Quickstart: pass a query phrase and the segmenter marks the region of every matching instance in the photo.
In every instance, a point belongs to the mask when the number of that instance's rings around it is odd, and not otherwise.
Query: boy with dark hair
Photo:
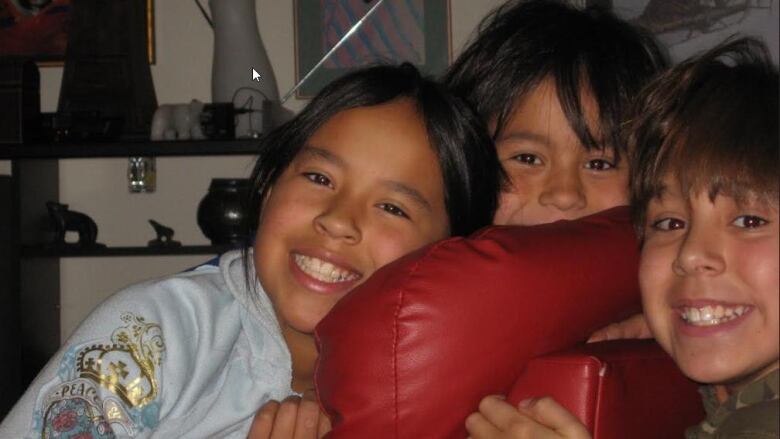
[[[779,432],[778,369],[780,350],[780,237],[778,211],[780,204],[780,160],[778,134],[778,71],[770,62],[765,48],[755,40],[741,39],[717,47],[702,56],[679,65],[653,83],[636,102],[635,119],[628,128],[632,158],[632,204],[635,222],[643,242],[639,274],[645,315],[652,334],[688,377],[704,384],[701,391],[707,418],[686,432],[687,439],[734,438],[775,438]],[[587,438],[591,436],[574,416],[548,397],[522,401],[516,409],[492,396],[482,401],[479,412],[470,416],[465,424],[473,438]]]
[[[457,59],[445,76],[445,83],[473,104],[482,118],[489,123],[503,168],[512,184],[504,190],[494,223],[499,224],[529,225],[577,218],[628,203],[628,168],[622,158],[627,150],[619,135],[619,129],[632,99],[647,82],[664,68],[666,64],[652,38],[604,9],[593,7],[579,10],[561,0],[508,1],[483,20],[476,38]]]

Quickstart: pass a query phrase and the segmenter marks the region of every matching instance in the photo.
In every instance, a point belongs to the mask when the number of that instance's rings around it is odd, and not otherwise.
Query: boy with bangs
[[[777,438],[779,429],[778,368],[780,353],[780,239],[778,209],[780,202],[780,168],[778,132],[778,71],[770,62],[765,47],[753,39],[737,39],[676,67],[652,84],[637,102],[637,116],[630,126],[630,144],[635,152],[632,162],[632,204],[635,223],[643,241],[639,277],[646,320],[652,334],[688,377],[704,384],[701,390],[707,418],[686,432],[687,439]],[[589,434],[579,421],[549,397],[526,399],[514,408],[493,397],[483,400],[479,412],[470,416],[466,424],[472,438],[590,438]]]
[[[451,66],[444,78],[445,84],[472,104],[489,126],[503,170],[508,178],[494,220],[497,225],[535,225],[579,218],[628,203],[628,167],[624,158],[627,151],[619,130],[632,101],[641,88],[666,67],[666,62],[650,35],[613,15],[609,10],[594,5],[580,10],[562,0],[509,0],[486,17],[479,26],[476,37]]]

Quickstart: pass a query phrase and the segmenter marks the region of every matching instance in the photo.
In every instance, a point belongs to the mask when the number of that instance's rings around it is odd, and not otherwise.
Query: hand
[[[611,324],[594,332],[586,342],[590,343],[609,340],[624,339],[646,339],[653,338],[643,314],[637,314],[629,318],[620,322]]]
[[[498,396],[488,396],[480,402],[479,411],[469,416],[466,421],[466,428],[472,439],[590,439],[591,437],[586,428],[581,424],[577,418],[549,397],[525,400],[520,403],[517,408],[505,402]]]
[[[303,398],[295,397],[290,397],[281,402],[275,401],[270,401],[261,407],[254,419],[247,438],[252,439],[320,439],[332,428],[329,419],[320,410],[313,390],[309,390],[304,393]]]

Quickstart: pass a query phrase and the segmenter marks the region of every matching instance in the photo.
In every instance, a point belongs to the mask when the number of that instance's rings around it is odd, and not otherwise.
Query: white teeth
[[[323,282],[333,283],[351,281],[360,278],[359,274],[338,267],[326,261],[316,258],[298,254],[294,254],[294,260],[297,266],[303,271],[312,277]]]
[[[737,318],[742,315],[747,311],[747,307],[742,305],[734,307],[729,307],[718,305],[713,307],[708,305],[701,308],[684,307],[680,312],[682,319],[693,326],[712,326],[724,323]]]

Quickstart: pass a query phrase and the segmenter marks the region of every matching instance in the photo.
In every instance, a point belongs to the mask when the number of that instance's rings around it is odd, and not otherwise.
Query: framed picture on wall
[[[28,57],[33,59],[43,66],[57,66],[63,63],[67,46],[67,37],[72,7],[72,0],[0,0],[0,56],[15,56]],[[148,59],[151,65],[155,62],[154,39],[154,17],[153,0],[139,0],[146,2],[146,43]]]
[[[368,15],[358,30],[348,37],[306,80],[297,91],[297,98],[312,98],[324,85],[350,71],[381,62],[398,63],[406,61],[411,62],[427,74],[440,74],[448,65],[451,57],[450,0],[385,0]],[[352,27],[374,7],[379,0],[295,0],[295,61],[296,83],[306,76]]]
[[[778,47],[780,22],[778,14],[778,0],[612,0],[605,3],[610,3],[615,14],[652,32],[660,43],[667,51],[672,61],[678,62],[713,47],[732,35],[752,36],[763,40],[767,45],[775,63],[778,63]],[[588,0],[588,3],[604,3],[606,0]]]

